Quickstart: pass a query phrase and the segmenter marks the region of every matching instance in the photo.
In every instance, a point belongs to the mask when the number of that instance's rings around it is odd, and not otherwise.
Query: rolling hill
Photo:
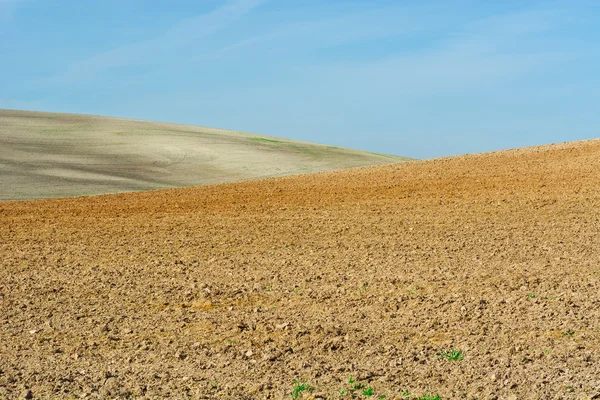
[[[6,110],[0,110],[0,201],[77,196],[201,185],[324,171],[353,167],[393,163],[408,159],[335,147],[217,129],[153,122],[83,115]]]
[[[600,391],[600,139],[574,143],[227,184],[66,199],[0,203],[0,398],[98,398],[291,399],[363,399],[466,399],[596,399]]]

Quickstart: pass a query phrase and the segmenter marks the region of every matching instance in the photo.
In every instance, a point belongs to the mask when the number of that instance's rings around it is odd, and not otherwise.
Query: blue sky
[[[285,0],[128,0],[0,0],[0,108],[84,113],[212,126],[420,158],[427,158],[597,137],[600,117],[600,1],[542,1],[512,0],[497,1]]]

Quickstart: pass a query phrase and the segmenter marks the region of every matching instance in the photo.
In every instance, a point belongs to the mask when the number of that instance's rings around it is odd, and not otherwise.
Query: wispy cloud
[[[231,57],[250,48],[253,56],[269,55],[275,63],[283,64],[281,54],[302,59],[299,65],[290,64],[286,67],[314,74],[321,73],[338,79],[345,76],[354,81],[363,81],[369,76],[369,84],[419,86],[444,89],[462,87],[466,84],[478,85],[530,71],[545,63],[559,62],[572,56],[577,51],[557,42],[557,47],[539,46],[538,39],[553,30],[578,23],[576,17],[560,7],[542,8],[531,7],[498,15],[478,17],[453,13],[450,4],[433,2],[411,7],[396,5],[352,12],[323,19],[297,21],[227,44],[217,49],[211,49],[192,57],[192,61],[214,61],[226,56]],[[341,57],[329,56],[330,50],[349,45],[381,40],[406,41],[409,47],[371,57],[348,52]],[[302,52],[313,54],[307,61],[302,58]],[[326,56],[321,59],[313,55],[319,51]],[[418,41],[418,46],[410,44]]]
[[[554,7],[521,6],[521,10],[483,15],[453,12],[454,2],[425,2],[414,5],[392,3],[384,6],[374,3],[356,11],[344,12],[344,7],[327,17],[314,13],[298,18],[289,15],[289,10],[281,11],[284,23],[253,21],[253,29],[222,34],[227,28],[238,25],[239,21],[268,0],[230,0],[210,12],[182,20],[169,29],[146,40],[125,45],[100,53],[68,65],[63,72],[45,81],[50,84],[72,84],[90,81],[114,70],[135,72],[135,80],[146,72],[163,66],[217,61],[224,57],[252,62],[267,62],[279,66],[279,70],[295,71],[314,80],[318,75],[330,77],[328,84],[353,82],[354,86],[367,85],[372,90],[386,87],[390,93],[395,89],[436,90],[453,90],[485,85],[532,71],[544,64],[569,59],[574,51],[557,43],[557,47],[539,46],[536,40],[557,28],[577,24],[576,17],[554,3]],[[408,42],[408,48],[400,47],[374,56],[359,50],[355,58],[353,51],[334,51],[345,46],[364,42],[389,40],[397,43]],[[275,21],[279,17],[276,11],[271,11]],[[0,0],[7,3],[27,0]]]
[[[262,33],[241,39],[204,53],[196,55],[192,60],[215,60],[221,57],[249,47],[267,47],[268,49],[291,48],[299,52],[308,49],[324,49],[349,43],[422,34],[429,31],[438,31],[452,25],[459,20],[448,4],[444,3],[431,5],[427,4],[416,6],[394,4],[383,7],[374,2],[372,7],[355,11],[345,11],[343,7],[335,15],[327,17],[314,16],[308,19],[290,20],[289,15],[281,15],[281,20],[288,20],[283,24],[274,23],[267,27]]]
[[[383,91],[389,93],[404,93],[408,90],[426,95],[431,92],[440,93],[447,91],[466,90],[488,88],[511,79],[532,73],[550,64],[571,60],[581,49],[573,50],[568,42],[550,46],[539,46],[538,39],[543,36],[547,42],[548,35],[558,28],[563,29],[566,23],[573,24],[577,23],[573,16],[565,14],[563,10],[529,10],[497,16],[476,19],[460,25],[446,34],[432,40],[425,46],[403,54],[391,54],[378,59],[348,62],[333,61],[310,66],[299,66],[304,70],[309,70],[314,75],[326,76],[343,85],[351,82],[350,87],[363,86],[370,91]]]
[[[229,27],[237,21],[269,0],[229,0],[223,5],[207,13],[182,20],[160,35],[138,42],[128,44],[106,51],[76,62],[70,65],[60,74],[49,79],[50,82],[80,82],[119,67],[141,67],[171,61],[170,57],[180,56],[186,48],[201,40]]]

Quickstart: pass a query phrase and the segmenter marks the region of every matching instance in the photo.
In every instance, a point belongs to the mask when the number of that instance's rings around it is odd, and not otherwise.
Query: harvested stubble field
[[[211,128],[86,115],[9,110],[0,110],[0,201],[25,200],[92,195],[193,186],[328,171],[345,168],[388,164],[408,160],[407,158],[252,134]]]
[[[0,392],[9,398],[213,398],[234,399],[293,398],[350,398],[354,385],[365,385],[353,393],[362,397],[394,399],[438,394],[443,399],[600,399],[600,140],[225,185],[69,199],[0,203]]]

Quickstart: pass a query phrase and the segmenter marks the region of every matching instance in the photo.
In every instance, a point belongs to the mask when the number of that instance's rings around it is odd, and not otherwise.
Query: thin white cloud
[[[395,54],[381,59],[349,62],[331,62],[320,65],[303,65],[298,67],[316,76],[328,77],[328,81],[355,88],[360,87],[371,92],[397,93],[400,97],[408,91],[412,94],[425,95],[432,93],[442,93],[450,91],[458,94],[462,91],[483,89],[524,76],[544,68],[550,64],[570,61],[581,49],[572,49],[567,46],[540,46],[536,39],[557,28],[564,29],[564,22],[574,23],[572,16],[565,15],[563,10],[545,10],[528,10],[512,14],[480,19],[464,25],[448,35],[433,41],[429,46],[411,51],[404,54]]]
[[[52,82],[68,83],[84,82],[120,66],[131,68],[185,62],[215,61],[225,56],[260,63],[266,61],[277,65],[277,69],[299,77],[298,81],[316,82],[322,91],[352,94],[362,89],[371,95],[391,98],[404,94],[426,96],[430,93],[457,93],[470,90],[480,91],[530,74],[550,64],[567,61],[582,50],[559,46],[540,45],[533,40],[557,29],[577,23],[578,15],[567,12],[563,8],[530,6],[518,12],[476,18],[473,14],[453,13],[447,2],[437,2],[408,7],[396,4],[382,8],[375,6],[369,9],[325,18],[315,17],[304,20],[286,16],[293,22],[265,25],[245,38],[246,30],[232,35],[220,35],[221,31],[232,26],[262,4],[265,0],[240,0],[228,2],[208,13],[183,20],[161,35],[96,55],[71,66]],[[325,59],[310,53],[315,50],[384,38],[414,41],[421,45],[377,56],[349,59],[334,57]],[[278,81],[277,76],[259,77],[247,83],[264,89],[268,85],[293,84]],[[216,49],[211,45],[226,36],[230,41]],[[252,48],[251,52],[241,53],[245,48]],[[226,81],[219,90],[226,90]]]
[[[443,59],[453,53],[461,56],[466,55],[470,58],[488,53],[494,53],[532,35],[549,30],[566,22],[573,24],[574,16],[558,8],[530,9],[506,15],[497,15],[473,20],[466,16],[452,12],[452,5],[445,3],[434,3],[417,6],[395,5],[382,8],[376,8],[334,16],[323,19],[317,18],[305,21],[297,21],[278,26],[256,35],[244,38],[216,49],[192,56],[191,61],[203,61],[216,60],[224,56],[235,56],[235,52],[252,46],[259,55],[262,49],[271,54],[279,50],[291,48],[298,52],[332,48],[349,44],[390,38],[395,41],[422,41],[425,46],[406,49],[402,52],[406,55],[393,55],[389,58],[402,59],[422,58],[424,62],[434,61],[437,53]],[[319,67],[317,62],[311,59],[312,67]],[[344,66],[348,66],[348,60],[343,60]]]
[[[192,61],[215,60],[236,50],[240,50],[247,47],[263,45],[269,42],[267,46],[296,46],[299,51],[307,47],[314,49],[332,47],[354,42],[387,38],[401,36],[417,35],[432,31],[438,31],[457,22],[460,18],[452,10],[451,6],[445,2],[438,4],[423,4],[416,6],[394,4],[383,7],[377,6],[363,10],[344,13],[342,7],[342,13],[334,16],[323,18],[317,16],[312,19],[296,21],[288,21],[284,24],[275,25],[263,33],[231,43],[213,51],[193,57]],[[290,18],[290,15],[283,15],[281,19]]]
[[[223,5],[207,13],[182,20],[161,35],[139,42],[129,44],[107,51],[100,53],[86,59],[73,63],[62,73],[49,79],[47,83],[67,81],[71,83],[90,79],[97,75],[116,67],[131,67],[148,65],[164,60],[168,60],[170,55],[176,54],[195,42],[225,29],[268,0],[229,0]]]

